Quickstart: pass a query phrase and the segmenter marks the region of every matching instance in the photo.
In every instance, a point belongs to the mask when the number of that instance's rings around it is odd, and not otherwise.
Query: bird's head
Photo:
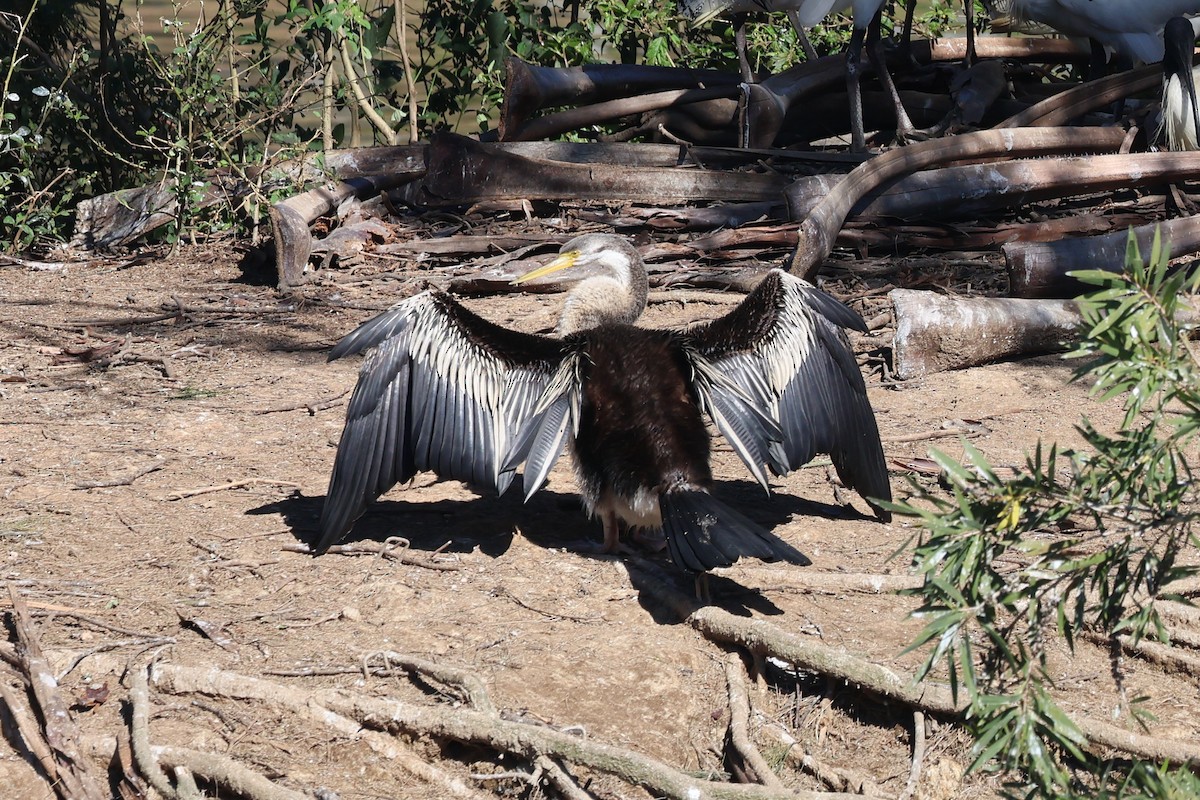
[[[648,292],[648,279],[643,260],[635,247],[624,237],[611,234],[591,233],[574,238],[561,247],[558,255],[548,263],[515,279],[513,284],[523,284],[548,275],[569,270],[578,282],[570,291],[558,329],[564,335],[606,323],[633,324],[645,308]]]

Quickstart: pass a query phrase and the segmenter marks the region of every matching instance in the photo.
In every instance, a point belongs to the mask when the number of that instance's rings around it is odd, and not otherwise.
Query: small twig
[[[925,716],[919,709],[913,712],[913,742],[912,763],[909,778],[899,800],[906,800],[915,797],[921,774],[926,745],[925,730]]]
[[[223,484],[189,490],[180,490],[169,494],[161,499],[168,501],[179,500],[212,493],[256,485],[265,485],[278,486],[297,489],[301,486],[295,482],[265,478],[248,478],[246,479],[236,480]]]
[[[163,640],[167,643],[174,643],[174,640],[169,637],[144,632],[126,628],[83,614],[71,609],[51,609],[56,612],[55,616],[65,616],[94,627],[123,635],[154,641]]]
[[[504,587],[498,586],[492,591],[496,596],[510,599],[519,606],[525,609],[551,619],[562,619],[584,623],[596,623],[605,621],[604,615],[598,615],[586,617],[578,616],[555,611],[546,611],[529,604]]]
[[[132,472],[118,478],[94,481],[83,481],[75,483],[74,488],[80,490],[102,488],[109,488],[130,485],[139,478],[150,473],[163,469],[165,465],[165,460],[156,460],[136,469]]]
[[[98,653],[108,652],[126,647],[135,647],[134,656],[150,648],[167,645],[176,643],[173,637],[158,637],[148,638],[140,637],[136,639],[108,642],[89,648],[78,654],[60,671],[56,678],[60,683],[81,663],[87,658]]]
[[[398,536],[385,542],[363,542],[352,544],[330,546],[324,553],[351,556],[374,556],[396,561],[401,563],[439,571],[458,571],[462,565],[435,561],[416,555],[405,547],[399,552],[391,542]],[[282,546],[283,551],[312,555],[313,551],[308,545],[299,543],[290,543]]]
[[[849,792],[869,797],[878,797],[883,796],[876,783],[856,770],[840,768],[826,763],[818,759],[804,748],[792,735],[777,724],[763,726],[763,730],[787,748],[785,760],[801,771],[813,777],[831,791]],[[827,697],[822,700],[822,708],[827,707]]]
[[[777,789],[784,789],[783,783],[767,763],[765,759],[750,738],[748,727],[750,708],[746,687],[741,675],[743,668],[740,656],[735,653],[729,653],[726,658],[725,663],[730,711],[729,732],[730,742],[745,766],[749,768],[763,785]]]
[[[307,410],[310,415],[314,415],[319,411],[328,409],[341,404],[341,400],[349,394],[351,390],[347,389],[339,394],[329,398],[270,407],[252,412],[261,415],[286,412],[303,409]]]

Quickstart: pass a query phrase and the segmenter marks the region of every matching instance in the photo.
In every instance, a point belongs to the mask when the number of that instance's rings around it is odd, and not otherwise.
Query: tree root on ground
[[[721,609],[711,606],[697,610],[688,617],[689,624],[710,640],[744,647],[757,656],[771,656],[904,703],[914,709],[945,716],[957,716],[967,707],[964,699],[955,700],[948,686],[916,680],[843,651],[792,635],[763,620],[739,618]],[[1177,764],[1200,763],[1200,744],[1132,732],[1101,721],[1085,717],[1073,717],[1074,721],[1093,747],[1107,747],[1136,757],[1154,761],[1167,761]]]
[[[854,797],[848,794],[773,789],[765,786],[740,785],[700,780],[636,752],[582,738],[545,727],[513,722],[474,710],[419,705],[377,698],[342,690],[307,692],[272,682],[214,669],[198,669],[159,663],[152,668],[154,687],[170,693],[199,693],[232,699],[265,701],[296,709],[308,708],[320,716],[333,713],[371,727],[420,736],[478,744],[507,753],[518,754],[534,763],[541,755],[614,775],[649,790],[654,795],[684,800],[767,800],[774,798],[829,800]]]

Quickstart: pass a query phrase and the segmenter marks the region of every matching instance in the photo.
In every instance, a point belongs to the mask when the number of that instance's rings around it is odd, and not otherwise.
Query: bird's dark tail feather
[[[749,556],[768,561],[781,560],[804,567],[812,562],[809,558],[747,517],[701,490],[678,489],[665,492],[659,497],[666,541],[671,558],[677,566],[695,572],[702,572],[718,567],[730,566],[741,557]]]

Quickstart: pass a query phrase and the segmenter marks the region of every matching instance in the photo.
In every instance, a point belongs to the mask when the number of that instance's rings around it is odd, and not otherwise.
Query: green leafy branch
[[[1001,769],[1016,777],[1010,789],[1018,795],[1049,797],[1094,796],[1099,792],[1123,797],[1196,781],[1186,773],[1139,764],[1119,770],[1086,751],[1086,739],[1052,697],[1054,675],[1047,662],[1051,644],[1060,638],[1071,649],[1080,634],[1168,639],[1155,602],[1174,598],[1171,584],[1198,571],[1180,560],[1195,549],[1196,496],[1188,457],[1200,419],[1195,352],[1188,338],[1197,321],[1192,305],[1200,274],[1171,269],[1157,236],[1147,264],[1131,237],[1125,273],[1090,270],[1075,275],[1098,290],[1080,300],[1085,337],[1071,356],[1084,361],[1074,379],[1092,381],[1095,396],[1123,404],[1123,430],[1103,433],[1084,417],[1077,429],[1088,446],[1077,451],[1038,446],[1016,478],[1001,479],[982,453],[967,443],[962,461],[934,452],[950,489],[949,497],[917,486],[912,500],[892,506],[896,512],[917,518],[922,529],[913,557],[914,567],[926,578],[917,615],[928,621],[911,648],[927,651],[919,676],[944,669],[957,696],[964,692],[969,703],[966,719],[976,739],[972,768]],[[1126,711],[1138,722],[1145,718],[1139,698],[1128,701]]]

